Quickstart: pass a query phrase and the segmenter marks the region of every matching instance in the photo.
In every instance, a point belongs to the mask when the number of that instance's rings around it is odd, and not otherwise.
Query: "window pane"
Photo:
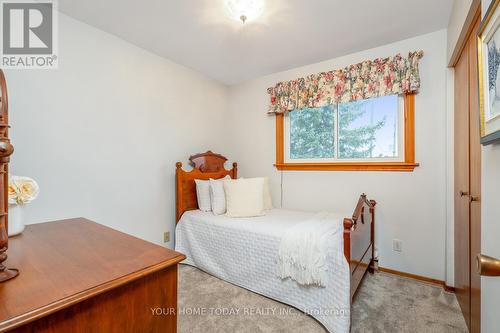
[[[344,159],[377,158],[389,158],[398,156],[398,113],[399,103],[397,95],[383,97],[370,99],[347,103],[339,104],[339,146],[338,157]]]
[[[334,158],[334,112],[331,106],[319,108],[311,108],[293,111],[289,113],[290,121],[290,159]]]

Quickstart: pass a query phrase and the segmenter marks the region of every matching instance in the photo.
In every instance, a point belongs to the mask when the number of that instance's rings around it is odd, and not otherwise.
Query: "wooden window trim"
[[[317,163],[286,163],[284,159],[284,114],[276,114],[276,161],[275,166],[278,170],[301,171],[389,171],[412,172],[419,164],[415,162],[415,123],[414,119],[415,99],[415,94],[406,94],[404,97],[404,113],[405,117],[404,130],[404,137],[405,141],[404,146],[405,158],[403,162],[339,162]]]

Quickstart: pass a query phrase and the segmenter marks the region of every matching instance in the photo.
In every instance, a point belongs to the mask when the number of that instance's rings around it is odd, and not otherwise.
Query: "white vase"
[[[23,214],[23,207],[20,205],[9,205],[8,224],[8,235],[9,237],[14,236],[20,234],[24,231],[25,228]]]

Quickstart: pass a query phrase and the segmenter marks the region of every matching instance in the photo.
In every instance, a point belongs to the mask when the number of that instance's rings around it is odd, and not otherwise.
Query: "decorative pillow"
[[[273,209],[272,199],[270,191],[269,181],[268,177],[256,177],[264,179],[264,191],[263,195],[264,205],[264,209],[267,210]],[[253,178],[246,178],[249,179],[255,179]],[[244,179],[243,177],[239,179]]]
[[[202,211],[206,212],[211,211],[210,190],[210,184],[209,180],[205,180],[195,179],[198,208]]]
[[[212,212],[216,215],[220,215],[226,213],[226,199],[223,182],[224,180],[231,179],[231,177],[227,175],[226,177],[217,180],[211,179],[209,180],[210,184],[210,194],[211,208]]]
[[[223,180],[224,188],[226,196],[226,209],[227,207],[226,215],[230,217],[249,217],[265,215],[263,194],[264,192],[264,178],[253,178],[251,179]]]

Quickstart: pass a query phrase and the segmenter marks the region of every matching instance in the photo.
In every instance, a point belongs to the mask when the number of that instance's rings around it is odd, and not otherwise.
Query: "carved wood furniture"
[[[352,217],[348,217],[344,219],[344,254],[350,266],[351,278],[351,301],[362,279],[367,271],[373,272],[374,246],[375,200],[367,200],[366,195],[362,194],[358,201]],[[222,178],[228,175],[233,179],[237,179],[237,163],[233,163],[233,168],[229,170],[224,169],[224,164],[227,160],[224,156],[208,151],[207,152],[194,155],[189,158],[190,164],[194,168],[190,171],[183,171],[181,162],[176,162],[176,221],[178,222],[185,211],[198,209],[196,190],[194,179],[201,179],[206,180],[210,178],[217,179]]]
[[[147,242],[82,218],[68,220],[29,225],[22,234],[11,239],[9,262],[22,270],[20,276],[0,286],[0,332],[35,332],[39,333],[96,332],[116,333],[137,332],[176,332],[177,286],[177,263],[185,259],[185,255]]]
[[[178,222],[185,211],[198,209],[196,190],[194,179],[200,179],[204,180],[222,178],[228,175],[233,179],[237,179],[237,163],[233,163],[233,168],[229,170],[224,169],[224,164],[227,160],[224,156],[208,151],[205,153],[197,154],[190,156],[189,160],[193,170],[189,172],[182,171],[182,162],[176,162],[176,221]]]
[[[13,151],[13,147],[9,140],[8,131],[8,98],[6,80],[3,72],[0,68],[0,154],[0,283],[11,279],[17,276],[19,273],[17,269],[7,268],[4,263],[7,258],[8,240],[8,168],[9,158]]]

